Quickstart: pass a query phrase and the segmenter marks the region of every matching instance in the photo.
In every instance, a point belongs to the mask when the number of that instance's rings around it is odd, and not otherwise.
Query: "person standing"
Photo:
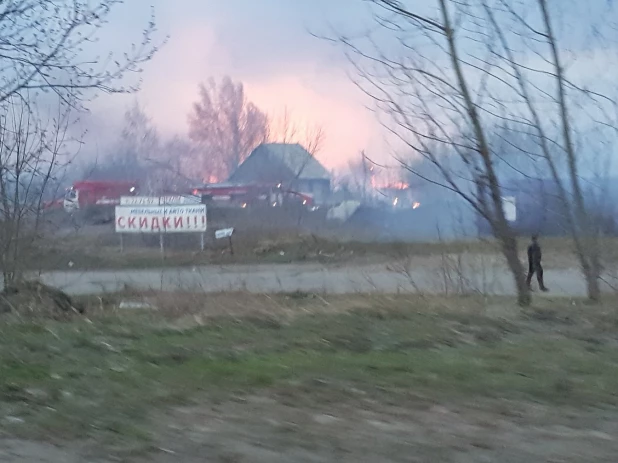
[[[541,291],[547,292],[548,290],[544,283],[543,274],[543,268],[541,263],[542,257],[542,253],[541,248],[538,242],[538,236],[534,234],[531,238],[531,242],[527,250],[529,268],[526,282],[529,288],[531,287],[531,281],[534,274],[536,273],[537,280]]]

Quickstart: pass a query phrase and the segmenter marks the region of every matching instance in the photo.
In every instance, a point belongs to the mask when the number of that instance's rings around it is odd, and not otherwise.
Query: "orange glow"
[[[289,108],[295,124],[300,127],[317,125],[323,127],[325,135],[324,145],[316,157],[329,169],[344,167],[348,160],[364,149],[373,154],[385,150],[381,126],[370,111],[365,110],[366,100],[337,63],[325,66],[320,57],[317,61],[283,62],[271,67],[272,56],[265,60],[264,67],[244,67],[233,50],[221,41],[218,23],[209,24],[201,18],[190,21],[176,16],[176,9],[171,10],[168,27],[173,27],[172,38],[149,65],[139,97],[140,102],[163,136],[168,137],[178,134],[187,136],[187,116],[199,96],[198,85],[212,75],[218,82],[225,74],[244,83],[247,99],[257,105],[262,111],[275,118]],[[97,114],[102,114],[97,123],[105,124],[106,134],[120,130],[124,109],[117,99],[100,99],[96,104]],[[311,136],[305,129],[293,138],[303,141]],[[130,105],[135,96],[123,97],[126,105]],[[116,117],[107,117],[108,112]],[[157,2],[167,5],[164,1]]]
[[[329,168],[340,165],[352,155],[365,148],[370,149],[373,138],[377,132],[376,125],[370,114],[359,110],[356,94],[345,77],[322,76],[302,77],[291,74],[276,75],[267,80],[255,80],[247,79],[245,83],[248,98],[268,114],[279,120],[287,108],[293,126],[297,126],[297,131],[292,138],[301,142],[310,141],[317,126],[323,128],[324,143],[316,158]],[[318,84],[323,83],[325,79],[329,79],[328,91],[319,88]],[[279,135],[280,128],[275,120],[275,133]],[[313,81],[317,88],[307,85],[308,80]]]
[[[409,189],[410,185],[408,183],[402,182],[401,181],[390,185],[390,186],[386,188],[390,188],[400,190],[404,190]]]
[[[406,190],[410,188],[410,184],[403,182],[390,183],[384,182],[379,182],[373,175],[370,180],[372,188],[383,190]]]

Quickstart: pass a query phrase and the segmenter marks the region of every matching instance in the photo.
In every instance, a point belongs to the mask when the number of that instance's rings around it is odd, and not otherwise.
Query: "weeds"
[[[116,307],[123,295],[103,299],[89,298],[81,302],[98,307],[88,318],[75,318],[68,321],[0,319],[0,415],[15,418],[0,422],[5,431],[17,435],[69,438],[89,436],[107,440],[118,434],[128,441],[148,443],[147,421],[154,410],[207,397],[240,396],[260,389],[302,389],[308,398],[319,389],[320,397],[351,387],[395,402],[400,394],[413,392],[433,400],[465,400],[488,397],[583,405],[618,404],[618,358],[615,333],[607,330],[613,311],[601,308],[582,312],[578,307],[547,301],[536,309],[541,316],[526,313],[508,320],[484,314],[484,306],[507,303],[503,299],[357,295],[313,298],[310,294],[278,295],[221,294],[163,294],[154,292],[142,296],[157,305],[158,311],[119,311]]]

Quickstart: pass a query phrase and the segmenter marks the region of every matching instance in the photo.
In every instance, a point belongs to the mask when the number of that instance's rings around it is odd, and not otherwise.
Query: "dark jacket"
[[[527,251],[529,264],[530,263],[535,264],[540,264],[542,257],[541,247],[540,247],[538,243],[534,242],[535,243],[530,244]]]

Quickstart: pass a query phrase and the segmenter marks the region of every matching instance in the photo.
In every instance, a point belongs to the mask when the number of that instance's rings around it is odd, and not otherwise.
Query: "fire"
[[[218,177],[214,175],[203,176],[203,183],[208,185],[209,184],[217,184],[219,181]]]
[[[409,184],[401,181],[393,183],[379,182],[373,175],[371,178],[371,186],[376,189],[385,190],[406,190],[410,188]]]
[[[412,206],[413,209],[416,209],[420,207],[421,203],[419,202],[414,202]]]
[[[407,183],[401,181],[393,184],[389,187],[391,188],[399,190],[404,190],[409,189],[410,185]]]

